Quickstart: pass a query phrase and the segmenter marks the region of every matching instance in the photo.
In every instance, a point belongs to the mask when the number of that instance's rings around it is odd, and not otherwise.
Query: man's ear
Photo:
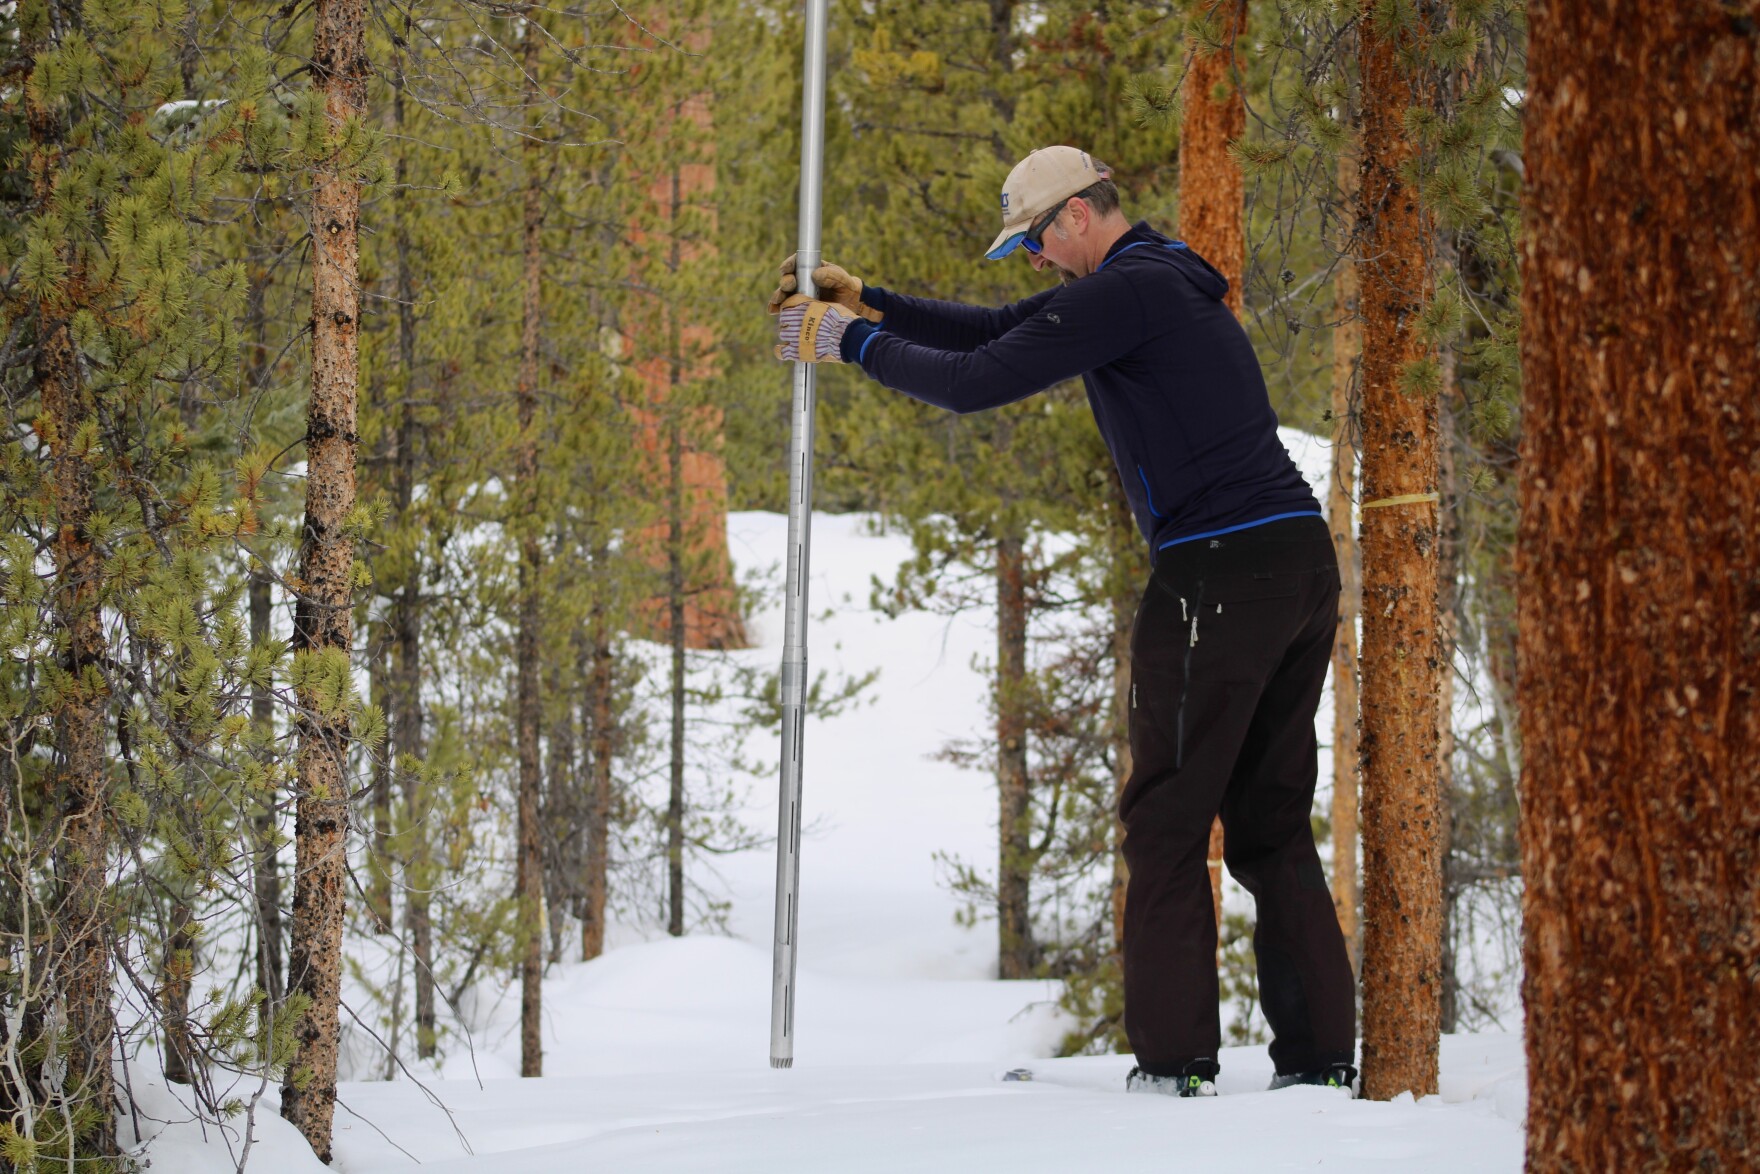
[[[1068,205],[1068,210],[1071,215],[1071,229],[1078,235],[1085,231],[1092,218],[1092,210],[1087,201],[1078,197],[1071,199]]]

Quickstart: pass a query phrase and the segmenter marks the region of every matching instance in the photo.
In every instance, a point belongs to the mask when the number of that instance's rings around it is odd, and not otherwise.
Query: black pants
[[[1211,821],[1221,813],[1227,868],[1257,901],[1255,944],[1262,1007],[1275,1038],[1269,1051],[1279,1074],[1355,1060],[1355,982],[1313,836],[1309,816],[1318,773],[1314,723],[1334,639],[1340,579],[1328,528],[1321,518],[1304,516],[1162,550],[1134,622],[1130,737],[1134,768],[1120,800],[1129,875],[1123,947],[1126,1031],[1140,1067],[1151,1074],[1174,1075],[1192,1059],[1216,1057],[1220,1044],[1216,932],[1206,858]]]

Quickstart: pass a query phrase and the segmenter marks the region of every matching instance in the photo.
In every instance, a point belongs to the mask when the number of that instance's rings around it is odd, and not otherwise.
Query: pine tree
[[[631,141],[615,172],[625,249],[618,261],[630,274],[631,292],[614,310],[629,374],[645,392],[632,398],[623,426],[632,430],[648,463],[637,483],[650,502],[633,538],[651,571],[634,617],[634,632],[663,644],[665,795],[655,803],[663,923],[670,934],[683,934],[697,918],[718,919],[719,904],[696,878],[690,860],[748,838],[714,795],[730,771],[708,743],[718,737],[698,716],[713,702],[729,664],[723,652],[747,642],[726,548],[727,475],[724,435],[759,386],[767,406],[774,403],[774,359],[729,344],[728,334],[747,334],[763,321],[732,279],[731,258],[762,247],[762,237],[742,239],[721,220],[726,207],[754,217],[760,204],[771,214],[757,221],[774,228],[775,174],[760,163],[780,156],[781,141],[716,122],[716,106],[730,89],[744,103],[753,87],[753,55],[771,30],[743,8],[716,1],[671,6],[642,18],[633,46],[641,55],[620,108],[618,133]],[[726,179],[748,165],[762,176],[748,189]],[[726,144],[753,139],[761,145],[754,157],[741,157]],[[615,698],[620,691],[593,688],[597,698]],[[765,69],[779,72],[764,49]]]
[[[507,123],[526,111],[518,68],[518,25],[491,24],[494,53],[475,55],[441,38],[388,37],[372,51],[386,56],[388,77],[368,91],[369,115],[386,132],[392,183],[370,190],[363,215],[389,226],[361,242],[361,282],[368,299],[361,340],[361,443],[377,454],[363,473],[362,499],[381,514],[368,550],[376,625],[383,633],[387,743],[370,764],[389,777],[387,858],[365,862],[394,876],[395,973],[359,974],[378,1006],[388,1071],[401,1062],[402,1041],[412,1034],[417,1057],[435,1058],[444,1047],[443,1003],[518,946],[518,909],[499,892],[477,884],[472,859],[499,842],[492,812],[479,825],[465,796],[502,784],[501,729],[464,747],[459,728],[473,719],[449,685],[455,680],[484,699],[500,700],[497,673],[478,654],[504,630],[482,640],[482,608],[518,619],[517,586],[504,609],[502,565],[484,557],[504,547],[472,539],[510,534],[484,521],[520,513],[501,496],[516,433],[522,300],[504,291],[522,288],[521,200],[503,198],[521,185],[517,168],[506,168]],[[516,742],[515,697],[508,704],[507,742]],[[518,811],[516,777],[504,809]],[[517,548],[504,569],[517,575]]]
[[[643,853],[625,836],[636,810],[630,785],[631,751],[641,746],[643,728],[635,687],[642,666],[622,633],[640,627],[639,606],[652,592],[648,552],[628,537],[648,525],[655,512],[648,493],[649,459],[630,439],[636,425],[631,404],[646,399],[628,376],[615,329],[626,294],[622,279],[626,245],[620,231],[629,203],[644,196],[623,169],[627,152],[595,149],[589,161],[569,171],[567,154],[559,161],[570,179],[552,186],[554,209],[548,219],[560,226],[548,249],[573,271],[602,275],[571,290],[571,282],[559,282],[550,323],[569,366],[560,397],[552,474],[558,496],[569,504],[558,516],[563,550],[550,594],[554,605],[553,645],[571,658],[561,677],[577,752],[568,795],[551,797],[569,828],[563,848],[553,856],[553,885],[578,923],[582,961],[597,957],[604,949],[614,855],[633,860]],[[606,94],[600,79],[616,59],[575,71],[571,101],[577,108],[595,100],[611,119],[622,120],[626,90]]]
[[[245,170],[257,172],[246,211],[220,248],[243,260],[246,282],[241,365],[241,415],[255,425],[239,429],[238,455],[247,468],[269,470],[263,454],[292,450],[304,423],[287,344],[303,308],[292,283],[282,279],[298,246],[288,226],[294,215],[281,160],[289,128],[271,88],[267,55],[248,51],[240,55],[239,76],[231,88],[247,121]],[[284,727],[271,676],[261,673],[250,682],[255,791],[249,817],[250,867],[256,986],[272,1021],[287,992],[285,891],[280,850],[285,840],[279,821],[283,758],[280,737]],[[249,637],[253,655],[278,660],[285,646],[273,636],[278,554],[297,503],[286,489],[277,492],[264,476],[247,485],[258,525],[241,552],[248,596]],[[217,41],[237,29],[216,30]]]
[[[1518,564],[1526,1038],[1528,1065],[1527,1167],[1532,1170],[1752,1169],[1759,1151],[1760,944],[1754,847],[1760,837],[1760,527],[1760,389],[1753,357],[1760,349],[1760,208],[1755,202],[1760,106],[1753,5],[1533,4],[1522,303],[1523,451]]]
[[[422,378],[419,358],[415,223],[408,148],[400,145],[396,166],[397,189],[393,214],[397,356],[402,394],[394,435],[392,485],[395,535],[416,531],[394,546],[406,559],[395,579],[374,576],[398,592],[391,606],[391,624],[396,660],[391,698],[391,745],[387,752],[403,805],[403,836],[396,854],[407,877],[404,919],[411,959],[417,1056],[430,1060],[437,1051],[433,927],[428,888],[433,872],[427,813],[427,785],[422,768],[427,756],[423,687],[424,574],[427,564],[428,517],[416,511],[419,429],[415,401],[432,380]],[[411,118],[402,68],[391,78],[393,124],[401,139]]]
[[[1417,7],[1403,2],[1373,6],[1374,23],[1328,5],[1282,5],[1259,37],[1272,51],[1254,56],[1254,128],[1237,153],[1248,175],[1253,244],[1248,304],[1262,351],[1275,346],[1278,361],[1266,363],[1269,381],[1286,389],[1282,418],[1333,432],[1335,446],[1331,512],[1335,535],[1345,535],[1352,513],[1350,458],[1365,409],[1351,383],[1363,316],[1355,290],[1359,272],[1383,259],[1364,249],[1365,231],[1376,224],[1377,208],[1364,208],[1358,182],[1378,167],[1359,142],[1356,75],[1363,59],[1360,35],[1368,22],[1399,39],[1398,63],[1421,103],[1393,102],[1409,151],[1396,170],[1408,196],[1398,210],[1425,214],[1438,228],[1420,249],[1472,258],[1471,272],[1445,273],[1435,296],[1396,297],[1391,308],[1412,327],[1412,352],[1428,357],[1396,367],[1397,380],[1414,401],[1437,397],[1452,362],[1469,403],[1472,444],[1462,443],[1457,467],[1473,491],[1449,498],[1448,517],[1472,514],[1477,528],[1460,547],[1487,555],[1462,564],[1471,583],[1496,561],[1499,529],[1509,520],[1485,490],[1495,469],[1511,467],[1486,443],[1508,433],[1513,366],[1507,359],[1513,322],[1504,275],[1513,225],[1506,194],[1512,143],[1504,96],[1520,87],[1521,37],[1517,5],[1466,3]],[[1356,834],[1350,743],[1355,715],[1348,692],[1352,657],[1342,638],[1336,651],[1333,815],[1335,904],[1348,932],[1354,903],[1350,889]],[[1508,871],[1474,864],[1459,874],[1483,890],[1473,901],[1494,919],[1488,930],[1514,919],[1506,894]],[[1484,803],[1475,819],[1474,850],[1499,842],[1494,804]],[[1476,589],[1457,595],[1464,630],[1484,631],[1464,619],[1497,595]],[[1435,705],[1439,777],[1454,714]],[[1470,771],[1502,752],[1490,744],[1473,744],[1457,760]],[[1339,541],[1346,616],[1351,605],[1352,543]],[[1479,934],[1474,952],[1487,959],[1501,948],[1496,932]],[[1335,402],[1322,414],[1318,396],[1329,381]],[[1479,974],[1494,984],[1496,963]],[[1433,266],[1425,251],[1424,283]],[[1339,635],[1352,635],[1346,618]]]
[[[1191,60],[1184,79],[1180,144],[1180,234],[1230,281],[1226,302],[1238,318],[1243,313],[1246,252],[1243,175],[1230,147],[1245,135],[1246,103],[1237,56],[1246,33],[1248,11],[1245,0],[1197,0],[1192,19]]]
[[[1405,127],[1407,112],[1428,98],[1406,55],[1430,35],[1413,9],[1365,1],[1359,31],[1362,136],[1359,214],[1362,403],[1361,544],[1363,562],[1362,729],[1362,834],[1364,858],[1363,1045],[1364,1094],[1374,1099],[1435,1093],[1438,1079],[1442,823],[1437,756],[1441,656],[1437,608],[1438,470],[1436,390],[1420,381],[1429,359],[1418,316],[1429,299],[1429,215],[1411,188],[1405,166],[1418,152]]]
[[[682,715],[684,650],[742,648],[747,643],[726,542],[727,473],[722,454],[723,409],[718,397],[704,397],[696,385],[708,375],[702,359],[718,350],[718,322],[698,307],[655,304],[628,318],[635,347],[650,357],[641,368],[650,385],[653,419],[643,424],[653,463],[648,479],[666,505],[663,517],[644,535],[660,592],[645,608],[650,635],[674,648],[674,710]],[[633,216],[632,232],[649,244],[639,277],[661,296],[708,287],[703,278],[717,269],[716,208],[719,203],[715,112],[717,57],[737,50],[716,43],[715,29],[737,23],[736,9],[700,1],[670,5],[643,18],[638,46],[648,54],[632,92],[652,108],[636,118],[643,142],[630,153],[630,179],[647,187],[647,204]],[[682,928],[682,778],[677,779],[670,797],[668,867],[675,872],[668,919]],[[674,756],[674,776],[682,771],[682,744]],[[683,716],[674,721],[674,742],[682,738]]]
[[[612,792],[612,762],[617,735],[614,719],[614,655],[601,608],[587,630],[585,649],[589,667],[584,675],[583,725],[588,738],[581,783],[584,792],[583,875],[576,914],[580,924],[580,961],[589,961],[603,953],[605,942]]]
[[[538,390],[541,319],[544,144],[540,127],[539,40],[543,34],[535,7],[527,5],[522,12],[521,49],[525,126],[521,155],[523,170],[522,219],[521,341],[517,395],[519,433],[516,448],[513,527],[519,535],[518,628],[516,640],[518,795],[516,894],[520,907],[522,1077],[542,1076],[541,1016],[542,942],[538,927],[543,914],[543,880],[540,847],[540,590],[542,571],[540,493],[538,475]]]
[[[0,132],[8,146],[1,178],[1,377],[8,430],[0,449],[0,514],[5,520],[0,618],[0,872],[0,948],[14,961],[5,974],[6,1024],[0,1031],[0,1143],[12,1165],[52,1155],[107,1170],[117,1153],[113,1051],[157,1032],[173,1073],[200,1079],[203,1059],[190,1050],[195,1014],[188,997],[192,890],[211,882],[224,852],[225,820],[210,813],[240,796],[219,769],[240,751],[243,632],[232,586],[206,577],[214,550],[251,524],[248,503],[222,504],[212,433],[200,404],[231,390],[221,373],[236,357],[244,272],[212,257],[214,198],[238,165],[236,116],[200,117],[203,103],[170,105],[182,94],[178,29],[164,12],[126,3],[73,6],[39,3],[7,10],[0,35],[24,51],[0,108]],[[141,979],[111,965],[119,949],[155,959]],[[147,1012],[119,1025],[113,1007],[123,983]]]
[[[111,1065],[113,1022],[106,887],[113,842],[105,764],[108,688],[99,665],[107,655],[99,615],[105,565],[92,538],[97,404],[79,365],[72,329],[78,289],[87,282],[84,259],[67,238],[66,195],[78,198],[77,180],[63,160],[68,123],[63,86],[50,63],[77,67],[83,44],[76,7],[46,2],[21,13],[20,29],[32,68],[23,87],[34,226],[24,262],[36,337],[32,376],[41,400],[34,426],[49,457],[47,492],[53,534],[52,638],[59,653],[51,712],[55,756],[47,784],[55,833],[52,863],[60,972],[48,976],[65,1019],[67,1074],[60,1089],[45,1089],[82,1110],[69,1148],[99,1155],[115,1154],[107,1113],[113,1099]]]
[[[364,5],[355,0],[319,0],[315,10],[312,61],[313,94],[322,103],[310,220],[313,283],[311,393],[308,410],[306,519],[300,554],[293,648],[300,707],[296,869],[288,986],[309,1000],[299,1032],[300,1048],[282,1089],[282,1115],[298,1127],[322,1161],[330,1161],[335,1092],[345,883],[345,846],[349,821],[348,747],[350,734],[347,706],[356,538],[355,479],[360,303],[358,258],[361,168],[369,137],[362,127],[367,69]]]
[[[270,1009],[280,1003],[285,993],[281,881],[278,856],[279,840],[272,796],[257,798],[250,816],[252,893],[254,898],[255,968],[256,985]],[[259,565],[249,570],[249,605],[250,643],[255,650],[270,648],[272,595],[268,573]],[[251,682],[251,715],[255,735],[260,744],[255,753],[257,765],[266,778],[273,756],[268,747],[275,734],[274,701],[268,680],[260,679]]]

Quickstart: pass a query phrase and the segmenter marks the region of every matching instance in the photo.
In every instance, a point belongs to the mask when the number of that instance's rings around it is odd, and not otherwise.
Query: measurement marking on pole
[[[791,891],[787,896],[787,934],[785,938],[785,944],[792,945],[795,926],[794,905],[794,895]]]

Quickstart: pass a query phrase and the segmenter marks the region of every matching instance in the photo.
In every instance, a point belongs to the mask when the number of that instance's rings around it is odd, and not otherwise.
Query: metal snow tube
[[[794,365],[789,460],[789,506],[784,645],[781,669],[782,722],[770,1056],[772,1068],[789,1068],[793,1061],[798,898],[805,705],[808,680],[807,653],[807,585],[809,568],[815,387],[815,364],[801,361]],[[817,293],[811,276],[820,263],[825,67],[824,44],[828,0],[806,0],[799,210],[795,267],[801,293]]]

